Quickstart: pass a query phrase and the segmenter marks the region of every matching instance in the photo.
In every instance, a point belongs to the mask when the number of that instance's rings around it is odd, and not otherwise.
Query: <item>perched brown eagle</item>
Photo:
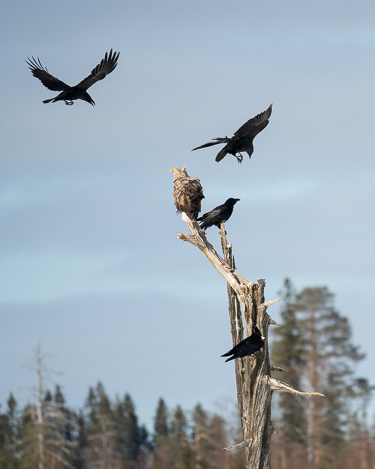
[[[196,220],[201,208],[201,201],[204,197],[203,190],[199,178],[193,178],[189,176],[186,170],[186,167],[176,167],[169,170],[174,173],[174,184],[173,193],[174,203],[177,209],[182,215],[182,219],[184,219],[184,214],[188,215],[189,219]]]

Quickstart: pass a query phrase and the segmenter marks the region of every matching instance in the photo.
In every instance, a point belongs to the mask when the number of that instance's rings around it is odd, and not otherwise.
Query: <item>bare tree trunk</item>
[[[200,446],[200,441],[201,437],[198,422],[195,422],[194,429],[194,437],[195,457],[195,465],[196,469],[202,469],[202,456]]]
[[[243,298],[244,320],[245,333],[247,337],[252,334],[252,328],[253,322],[257,325],[265,338],[265,347],[254,357],[246,357],[235,360],[235,369],[237,389],[237,397],[242,417],[241,421],[243,434],[246,445],[246,467],[257,468],[270,468],[270,448],[272,431],[271,412],[271,389],[268,385],[264,386],[264,382],[270,374],[270,365],[268,349],[268,327],[271,322],[266,310],[264,296],[265,280],[258,280],[257,284],[249,284],[248,289]],[[243,333],[241,305],[234,290],[228,285],[229,310],[233,345],[243,340]],[[235,266],[232,250],[232,246],[227,243],[224,224],[222,224],[220,233],[224,258],[228,265],[234,270]],[[258,411],[263,408],[263,412]]]
[[[45,451],[44,428],[43,403],[43,385],[42,366],[40,348],[40,343],[38,343],[36,350],[37,372],[37,412],[38,434],[38,443],[39,463],[38,465],[39,469],[44,469],[45,465]]]
[[[270,443],[273,430],[271,419],[271,404],[272,392],[276,389],[298,395],[322,395],[314,392],[303,393],[286,384],[271,377],[271,369],[268,346],[268,328],[270,324],[276,324],[267,313],[267,307],[278,300],[266,302],[264,297],[265,281],[260,279],[254,284],[235,272],[234,260],[232,254],[232,246],[227,243],[224,224],[222,224],[220,233],[224,259],[219,255],[207,240],[205,234],[196,222],[187,220],[190,235],[177,233],[178,238],[189,242],[199,248],[215,268],[227,281],[231,330],[234,346],[243,339],[243,329],[248,337],[252,332],[252,324],[256,324],[265,338],[265,346],[253,357],[243,357],[235,360],[235,367],[237,390],[237,397],[241,415],[241,422],[244,441],[236,445],[223,449],[227,451],[242,447],[246,448],[246,469],[269,469],[271,465]]]
[[[307,454],[309,469],[315,469],[315,437],[314,433],[315,425],[315,404],[311,399],[307,405],[307,411],[306,415],[307,421],[307,433],[306,437],[307,445]]]

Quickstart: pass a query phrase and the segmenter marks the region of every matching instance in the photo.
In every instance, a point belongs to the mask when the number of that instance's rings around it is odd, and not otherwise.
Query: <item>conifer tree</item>
[[[307,453],[308,467],[313,468],[332,465],[334,458],[337,458],[342,447],[350,413],[350,404],[356,395],[355,391],[357,380],[353,375],[355,363],[363,358],[357,347],[351,344],[351,330],[348,320],[333,308],[333,294],[325,287],[306,288],[294,295],[290,282],[286,280],[285,287],[286,305],[282,313],[283,323],[281,328],[275,331],[278,339],[274,344],[273,360],[285,362],[299,380],[301,387],[312,387],[325,394],[326,400],[302,400],[294,404],[286,398],[279,399],[282,412],[282,429],[286,444],[296,440]],[[293,426],[298,432],[294,432]]]
[[[156,440],[160,437],[167,437],[169,434],[168,415],[168,411],[164,400],[160,397],[158,404],[156,412],[154,427],[154,431],[155,439]]]
[[[88,445],[85,450],[85,467],[91,468],[96,466],[106,468],[118,464],[122,460],[119,445],[116,422],[110,400],[105,391],[103,384],[99,381],[94,389],[90,387],[88,396],[85,407],[87,417],[85,425]]]
[[[77,441],[74,440],[73,434],[78,429],[75,413],[65,405],[65,399],[59,385],[56,385],[54,395],[49,391],[47,391],[43,406],[43,410],[45,426],[45,439],[44,437],[46,452],[46,467],[53,467],[57,469],[71,466],[76,456]]]
[[[213,469],[224,469],[228,467],[229,461],[229,456],[228,452],[224,452],[222,449],[228,445],[227,433],[224,419],[220,416],[216,414],[211,416],[209,426],[208,432],[208,436],[211,448],[210,449],[210,463],[209,467]]]
[[[305,361],[303,354],[303,349],[301,325],[297,317],[297,313],[295,308],[296,298],[296,292],[290,280],[285,278],[283,289],[279,292],[282,302],[281,316],[282,320],[281,327],[274,329],[273,332],[277,339],[273,342],[271,359],[274,364],[286,369],[288,373],[288,381],[290,385],[297,389],[301,389],[301,371],[304,367]],[[283,459],[286,465],[296,458],[296,453],[300,452],[305,442],[305,435],[306,421],[304,413],[304,404],[303,400],[293,395],[286,393],[281,393],[278,397],[278,401],[281,412],[282,425],[278,426],[277,432]]]
[[[7,401],[7,409],[4,414],[0,413],[0,469],[16,469],[18,457],[17,458],[18,450],[18,416],[17,403],[12,393],[11,393]]]
[[[20,418],[20,441],[19,448],[20,456],[19,465],[21,469],[25,468],[37,468],[40,460],[39,455],[39,446],[37,412],[36,406],[28,403],[23,409]]]
[[[174,411],[173,414],[170,425],[170,434],[173,451],[173,457],[176,467],[183,469],[192,469],[194,466],[194,457],[189,438],[188,433],[189,426],[184,412],[180,406],[178,405]]]
[[[123,400],[116,403],[114,411],[117,425],[118,436],[122,454],[125,461],[125,467],[131,469],[136,467],[140,453],[141,441],[141,431],[138,425],[138,419],[133,402],[129,394],[125,394]]]
[[[219,416],[215,414],[211,415],[206,412],[199,403],[193,410],[194,448],[195,446],[195,460],[197,469],[220,469],[228,467],[229,461],[229,455],[221,450],[227,445],[227,438],[224,420]]]
[[[208,451],[207,444],[207,438],[208,416],[200,404],[197,404],[193,410],[192,416],[193,422],[193,427],[194,445],[195,455],[196,469],[202,469],[208,465],[207,456]]]
[[[174,467],[173,460],[172,448],[168,418],[168,410],[164,400],[160,397],[158,404],[155,417],[154,426],[155,461],[155,469],[171,469]]]
[[[82,410],[79,410],[77,417],[77,443],[75,459],[73,464],[76,469],[83,469],[84,465],[85,455],[86,449],[88,446],[88,442],[86,432],[86,428],[84,415]]]

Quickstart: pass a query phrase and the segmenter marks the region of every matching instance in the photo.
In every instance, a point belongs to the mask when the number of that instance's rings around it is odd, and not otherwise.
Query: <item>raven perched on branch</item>
[[[233,137],[215,138],[213,142],[210,142],[195,148],[191,151],[215,145],[226,143],[224,147],[217,155],[215,159],[218,162],[222,160],[228,153],[236,157],[239,163],[243,162],[243,157],[241,153],[243,151],[247,152],[250,159],[254,150],[253,141],[257,134],[261,132],[268,124],[272,111],[272,103],[267,110],[250,119],[235,132]]]
[[[224,362],[226,362],[240,357],[251,356],[262,348],[264,344],[264,338],[261,333],[257,326],[253,323],[252,330],[252,335],[246,338],[233,347],[230,351],[222,355],[222,357],[227,357],[233,355]]]
[[[44,86],[53,91],[62,91],[56,97],[42,101],[44,103],[55,102],[61,100],[65,101],[65,104],[72,105],[74,100],[81,99],[95,106],[95,103],[86,90],[98,81],[104,79],[106,75],[112,72],[116,67],[120,53],[113,52],[111,48],[109,54],[106,52],[104,57],[101,61],[91,72],[89,76],[88,76],[76,85],[71,87],[49,73],[47,68],[43,67],[39,59],[29,58],[26,61],[34,77],[38,78]]]
[[[241,199],[235,198],[228,198],[225,203],[221,205],[206,213],[196,220],[201,222],[200,227],[204,230],[211,226],[216,225],[219,229],[222,222],[226,222],[232,214],[234,206]]]

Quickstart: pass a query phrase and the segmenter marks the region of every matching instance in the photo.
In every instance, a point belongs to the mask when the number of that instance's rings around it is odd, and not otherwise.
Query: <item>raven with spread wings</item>
[[[46,67],[43,67],[39,59],[29,58],[26,61],[34,77],[38,78],[46,88],[52,91],[62,91],[56,97],[42,101],[44,103],[55,102],[60,100],[65,102],[68,105],[74,105],[74,100],[81,99],[95,106],[95,102],[87,92],[87,89],[98,81],[103,79],[116,68],[120,53],[113,52],[111,48],[109,54],[105,52],[105,56],[97,66],[92,70],[90,74],[75,86],[70,86],[49,73]]]
[[[247,152],[250,159],[254,150],[253,141],[257,134],[261,132],[268,124],[272,111],[272,103],[267,110],[250,119],[237,130],[231,138],[227,137],[212,139],[215,140],[195,148],[191,151],[215,145],[226,143],[224,147],[217,155],[215,159],[218,162],[222,160],[227,154],[231,154],[236,157],[239,163],[243,162],[243,157],[241,153],[243,151]]]

